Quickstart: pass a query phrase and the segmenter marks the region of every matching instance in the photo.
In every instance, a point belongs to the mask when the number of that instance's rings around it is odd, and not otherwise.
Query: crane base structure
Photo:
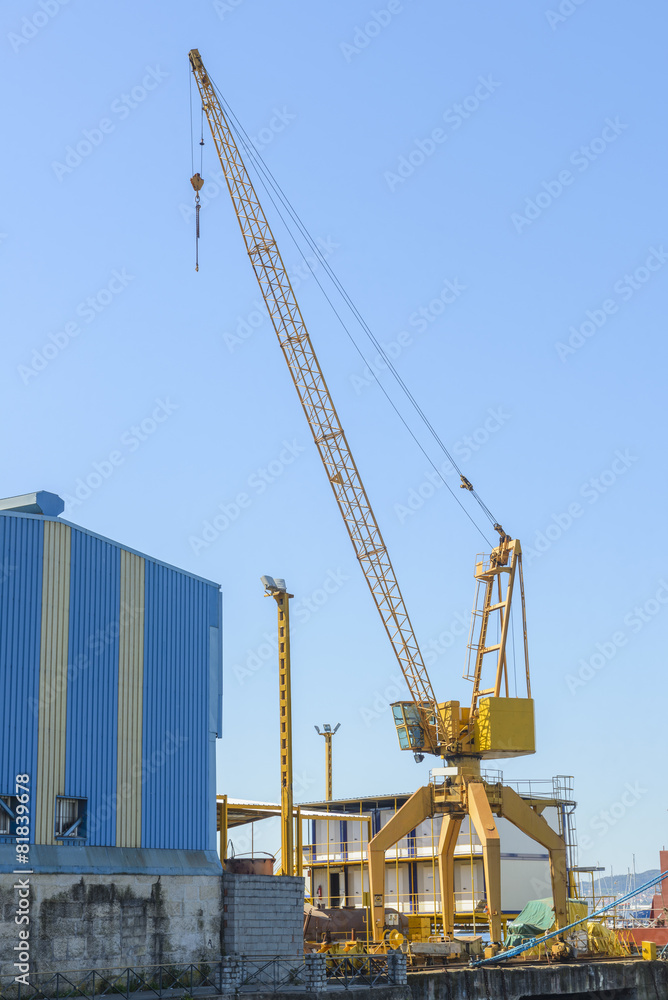
[[[544,803],[528,803],[510,787],[485,781],[480,774],[479,762],[467,759],[465,763],[438,770],[445,779],[443,784],[431,783],[418,789],[368,844],[368,865],[374,941],[382,941],[385,929],[385,853],[423,821],[440,814],[444,816],[438,846],[438,861],[444,936],[453,935],[455,914],[454,897],[454,858],[458,835],[463,821],[468,815],[481,842],[490,934],[493,945],[502,941],[500,840],[494,816],[503,817],[536,842],[548,850],[555,916],[557,928],[565,927],[568,922],[567,900],[568,896],[567,850],[565,840],[553,830],[541,814]]]

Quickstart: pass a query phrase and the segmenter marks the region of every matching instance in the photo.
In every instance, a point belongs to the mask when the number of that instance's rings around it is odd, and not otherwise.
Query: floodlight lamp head
[[[314,727],[317,733],[320,734],[320,730],[318,726],[316,725],[314,725]]]
[[[341,724],[339,722],[335,727],[333,731],[334,735],[337,732],[340,727]]]
[[[331,733],[331,725],[327,724],[323,724],[323,729],[325,733]]]
[[[414,753],[414,759],[416,763],[421,763],[424,759],[424,755],[420,753]]]
[[[271,594],[282,593],[287,593],[287,588],[285,580],[281,578],[274,578],[267,575],[261,577],[261,580],[264,585],[267,592]]]

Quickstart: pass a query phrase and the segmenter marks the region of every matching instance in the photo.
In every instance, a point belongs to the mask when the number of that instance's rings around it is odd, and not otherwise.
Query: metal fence
[[[14,976],[0,976],[0,1000],[99,1000],[104,997],[123,998],[127,1000],[150,1000],[156,997],[190,998],[259,993],[317,992],[381,986],[405,983],[406,961],[404,954],[391,953],[387,955],[348,955],[312,954],[292,959],[274,956],[261,957],[225,956],[221,961],[204,964],[162,965],[139,968],[108,969],[27,974],[19,983]]]
[[[214,995],[220,994],[220,963],[202,965],[168,965],[139,968],[108,969],[46,973],[33,973],[20,977],[21,981],[17,982],[15,977],[3,976],[0,980],[0,1000],[65,1000],[69,998],[97,998],[107,996],[133,998],[146,997]]]
[[[326,956],[326,969],[327,989],[341,987],[345,989],[363,987],[387,986],[394,983],[396,978],[393,974],[393,970],[388,966],[388,955],[380,956],[363,955],[359,956]]]

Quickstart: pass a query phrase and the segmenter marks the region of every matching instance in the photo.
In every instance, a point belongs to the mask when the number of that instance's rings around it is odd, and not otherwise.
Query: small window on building
[[[58,796],[56,800],[55,823],[55,838],[63,840],[80,839],[85,838],[85,831],[84,827],[86,807],[86,800]]]
[[[0,837],[11,837],[15,836],[16,820],[16,807],[17,801],[15,796],[9,795],[0,795]]]

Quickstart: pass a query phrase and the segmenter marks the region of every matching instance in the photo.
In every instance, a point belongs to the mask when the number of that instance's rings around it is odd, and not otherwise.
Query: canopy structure
[[[227,857],[228,833],[230,829],[273,817],[282,815],[281,804],[235,798],[225,795],[217,795],[217,830],[219,837],[219,852],[221,861],[225,861]],[[296,846],[296,860],[297,874],[302,875],[302,821],[307,820],[323,819],[328,820],[349,820],[364,821],[371,825],[371,815],[367,813],[356,813],[352,817],[350,812],[337,812],[305,806],[295,805],[293,809],[293,819],[297,831]]]

